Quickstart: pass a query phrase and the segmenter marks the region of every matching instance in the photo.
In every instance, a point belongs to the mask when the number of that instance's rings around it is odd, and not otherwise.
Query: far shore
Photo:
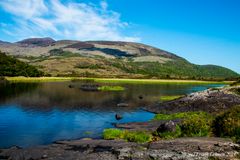
[[[168,79],[128,79],[122,78],[124,79],[118,78],[95,78],[77,77],[4,77],[10,82],[46,82],[65,81],[69,81],[76,80],[74,81],[81,80],[91,80],[95,82],[102,83],[117,83],[136,84],[229,84],[235,82],[233,81],[214,81],[196,80],[186,80]]]

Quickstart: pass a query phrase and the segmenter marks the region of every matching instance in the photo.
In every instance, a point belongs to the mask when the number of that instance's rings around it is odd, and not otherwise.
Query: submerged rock
[[[121,120],[123,118],[120,114],[116,114],[115,116],[116,120]]]

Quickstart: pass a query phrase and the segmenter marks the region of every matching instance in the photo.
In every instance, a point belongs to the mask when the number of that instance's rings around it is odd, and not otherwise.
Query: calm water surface
[[[134,84],[128,85],[124,84],[127,90],[120,92],[85,92],[80,90],[81,82],[52,82],[50,83],[14,83],[6,85],[0,85],[0,148],[16,145],[23,147],[46,144],[59,140],[85,138],[83,137],[101,138],[103,129],[113,127],[112,123],[136,122],[147,121],[153,118],[154,114],[141,110],[141,107],[159,102],[159,97],[165,95],[181,95],[203,90],[209,87],[215,87],[221,85],[209,85],[165,84]],[[121,108],[116,106],[119,103],[128,103],[129,107]],[[120,114],[124,117],[118,122],[115,118],[116,113]],[[70,83],[75,88],[69,88]],[[139,95],[143,96],[143,99],[139,99]]]

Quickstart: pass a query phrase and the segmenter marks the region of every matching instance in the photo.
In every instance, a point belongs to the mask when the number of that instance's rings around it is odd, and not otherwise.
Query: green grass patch
[[[105,129],[103,133],[104,140],[105,139],[110,140],[119,139],[123,139],[127,141],[132,142],[143,143],[152,141],[152,135],[149,133],[141,131],[131,131],[115,129]]]
[[[133,84],[228,84],[232,82],[224,81],[209,81],[191,80],[178,80],[160,79],[122,79],[114,78],[116,79],[106,78],[92,78],[95,82],[104,83],[116,83]]]
[[[156,114],[153,119],[154,120],[171,120],[178,119],[182,119],[192,116],[198,116],[199,114],[203,114],[203,112],[178,112],[180,113],[168,114]]]
[[[8,80],[10,82],[47,82],[62,81],[69,81],[73,78],[69,77],[5,77],[7,81]]]
[[[98,90],[101,91],[121,91],[125,90],[125,88],[121,86],[102,86],[98,87]]]
[[[181,95],[175,95],[173,96],[161,96],[160,99],[162,101],[169,101],[177,99],[183,96]]]

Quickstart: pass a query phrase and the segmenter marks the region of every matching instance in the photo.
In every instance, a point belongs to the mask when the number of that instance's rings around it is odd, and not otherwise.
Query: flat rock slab
[[[231,91],[240,88],[240,86],[236,86],[238,87],[229,87],[218,89],[212,90],[214,89],[209,89],[204,91],[193,93],[178,99],[171,101],[161,103],[149,106],[145,108],[148,111],[155,113],[168,113],[168,114],[181,112],[198,111],[203,111],[214,114],[214,113],[218,113],[240,104],[240,96]]]
[[[142,144],[132,143],[119,140],[82,140],[64,141],[60,141],[50,145],[23,149],[17,147],[13,147],[8,149],[4,149],[0,150],[0,160],[37,160],[41,159],[52,160],[143,160],[156,159],[171,160],[169,159],[178,160],[182,159],[191,160],[199,159],[203,160],[207,160],[212,157],[223,159],[232,159],[237,156],[240,146],[234,143],[230,140],[223,139],[219,138],[181,138],[179,139],[158,141],[150,143]]]

